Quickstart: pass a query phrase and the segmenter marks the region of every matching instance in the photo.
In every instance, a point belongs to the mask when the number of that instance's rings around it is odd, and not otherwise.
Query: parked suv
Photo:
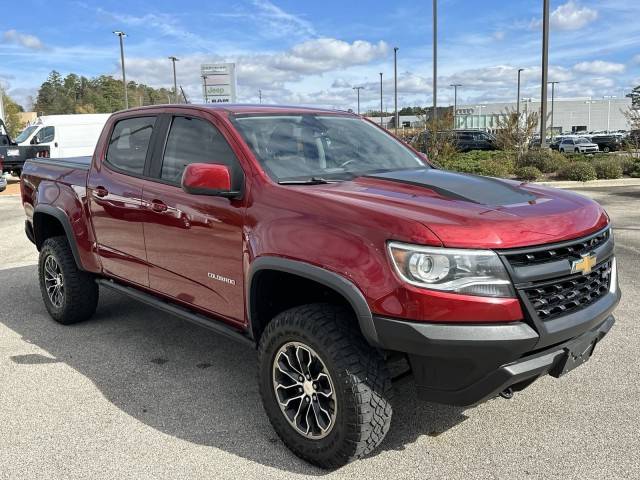
[[[610,152],[617,151],[623,148],[623,143],[621,135],[598,135],[592,137],[592,142],[598,145],[600,151],[607,153]]]
[[[474,150],[494,150],[497,148],[494,137],[490,134],[480,130],[447,130],[438,132],[438,137],[445,137],[449,139],[455,144],[458,151],[463,152]],[[412,143],[419,146],[424,151],[426,151],[426,147],[430,141],[430,132],[422,132],[416,137]]]
[[[597,153],[599,149],[598,145],[592,142],[588,139],[583,137],[579,137],[577,138],[564,138],[561,142],[558,148],[561,153]]]
[[[56,322],[70,324],[89,319],[97,308],[100,287],[108,288],[258,349],[258,382],[264,408],[277,434],[295,454],[321,467],[333,468],[374,451],[389,430],[393,408],[403,408],[403,397],[392,400],[392,370],[401,376],[411,372],[420,399],[463,406],[473,405],[500,395],[508,398],[544,375],[561,376],[589,360],[594,348],[615,323],[612,312],[620,298],[613,235],[607,214],[596,202],[573,193],[525,183],[437,170],[422,156],[373,123],[347,112],[289,107],[218,105],[169,105],[133,109],[114,114],[105,125],[92,158],[36,159],[26,161],[20,183],[27,235],[39,251],[38,275],[44,306]],[[563,383],[564,388],[580,388],[579,384]]]

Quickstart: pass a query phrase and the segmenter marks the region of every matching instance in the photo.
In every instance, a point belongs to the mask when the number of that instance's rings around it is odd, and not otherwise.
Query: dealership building
[[[549,98],[547,110],[548,114],[548,127],[553,126],[554,133],[579,132],[589,132],[629,130],[629,123],[624,114],[631,106],[631,98],[582,98],[555,100],[553,104],[553,124],[551,115],[552,109],[552,103]],[[463,105],[457,106],[456,119],[456,127],[460,129],[470,128],[487,130],[491,131],[497,129],[501,119],[507,111],[515,111],[517,107],[515,103],[494,103]],[[522,99],[520,106],[521,112],[540,112],[540,102],[529,99]]]
[[[596,99],[580,98],[571,99],[554,100],[552,117],[552,103],[549,98],[547,112],[548,118],[547,123],[549,130],[553,124],[553,130],[556,134],[574,132],[593,132],[629,130],[629,123],[624,114],[631,106],[631,98],[602,98]],[[512,103],[481,103],[458,106],[455,122],[458,129],[480,129],[490,131],[498,130],[501,121],[508,111],[516,111],[516,102]],[[399,115],[399,128],[423,128],[425,116],[409,116]],[[529,99],[522,99],[520,106],[521,112],[540,112],[540,102]],[[387,128],[393,128],[393,116],[384,116],[381,121],[380,117],[369,117],[370,120]],[[452,111],[451,107],[438,107],[441,116],[446,110]]]

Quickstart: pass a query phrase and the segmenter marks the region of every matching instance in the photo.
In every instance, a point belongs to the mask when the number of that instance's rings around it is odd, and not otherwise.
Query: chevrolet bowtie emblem
[[[587,254],[581,255],[581,259],[573,261],[571,267],[571,273],[581,273],[584,275],[589,274],[594,266],[595,266],[597,261],[597,257],[595,253],[591,253]]]

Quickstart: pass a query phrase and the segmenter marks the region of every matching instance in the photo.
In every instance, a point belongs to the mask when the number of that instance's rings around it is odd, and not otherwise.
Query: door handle
[[[95,196],[102,198],[107,196],[108,195],[108,191],[105,187],[99,186],[94,189]]]
[[[164,212],[168,209],[167,205],[163,202],[159,200],[153,200],[151,203],[151,208],[154,212],[158,212],[159,213]]]

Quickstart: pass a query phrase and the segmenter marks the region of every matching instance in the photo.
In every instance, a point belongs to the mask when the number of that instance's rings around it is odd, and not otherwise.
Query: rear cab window
[[[118,121],[115,125],[111,135],[105,160],[107,164],[117,170],[136,175],[143,175],[147,153],[156,118],[155,116],[129,118]]]

